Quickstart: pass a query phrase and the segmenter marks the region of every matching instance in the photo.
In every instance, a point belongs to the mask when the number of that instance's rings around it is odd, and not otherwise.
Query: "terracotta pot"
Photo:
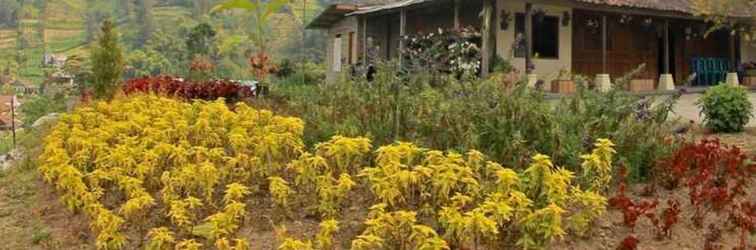
[[[652,79],[632,79],[628,85],[627,88],[628,91],[637,93],[640,92],[650,92],[655,90],[655,81]]]
[[[553,80],[551,83],[551,90],[553,93],[564,94],[571,94],[576,92],[576,86],[574,81],[572,80]]]
[[[756,76],[745,76],[743,79],[742,85],[747,88],[754,89],[756,89]]]

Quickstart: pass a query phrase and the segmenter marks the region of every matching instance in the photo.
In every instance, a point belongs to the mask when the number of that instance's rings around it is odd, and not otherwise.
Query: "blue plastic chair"
[[[709,75],[709,80],[706,85],[715,85],[719,83],[721,81],[722,77],[722,71],[721,71],[718,58],[707,58],[706,60],[707,72]]]
[[[720,58],[719,63],[720,77],[720,81],[718,82],[724,82],[726,79],[726,74],[731,70],[729,66],[730,66],[728,58]]]
[[[693,57],[692,62],[692,71],[696,73],[695,85],[705,85],[709,80],[710,75],[707,71],[705,59],[701,57]]]

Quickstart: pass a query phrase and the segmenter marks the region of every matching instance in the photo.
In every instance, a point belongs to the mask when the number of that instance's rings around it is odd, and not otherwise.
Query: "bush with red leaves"
[[[232,103],[237,102],[245,98],[252,97],[254,94],[250,87],[241,85],[237,83],[227,80],[191,81],[169,76],[157,76],[155,77],[147,77],[131,79],[124,84],[123,90],[126,95],[137,93],[150,93],[175,97],[190,100],[194,99],[209,100],[215,100],[219,98],[224,98],[227,102]]]
[[[636,250],[638,245],[639,241],[634,235],[630,235],[626,237],[626,238],[622,240],[620,245],[615,249],[619,250]]]
[[[689,199],[694,208],[692,219],[694,226],[702,227],[706,217],[713,211],[718,215],[723,214],[727,216],[727,221],[740,230],[740,243],[736,249],[749,249],[747,237],[756,230],[756,205],[746,191],[751,183],[756,172],[756,163],[748,159],[745,153],[738,147],[721,144],[718,139],[704,139],[697,143],[686,143],[671,157],[661,162],[659,166],[660,180],[666,187],[671,189],[684,184],[689,190]],[[710,237],[706,244],[715,248],[717,237]],[[670,215],[680,211],[670,211]],[[710,224],[710,230],[716,227]]]

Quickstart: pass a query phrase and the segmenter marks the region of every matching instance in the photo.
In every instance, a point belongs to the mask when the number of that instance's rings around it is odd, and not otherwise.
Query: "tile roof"
[[[580,2],[602,5],[618,7],[630,7],[637,8],[658,10],[667,11],[673,11],[687,13],[692,13],[693,11],[691,8],[691,0],[574,0]]]
[[[588,4],[602,6],[622,8],[633,8],[660,11],[675,12],[688,15],[695,14],[692,5],[693,0],[556,0],[553,2],[559,2],[583,4]],[[384,11],[416,5],[437,0],[357,0],[350,3],[357,7],[356,10],[348,13],[340,13],[341,17],[351,15],[359,15]],[[756,4],[749,6],[745,6],[734,11],[731,15],[737,17],[751,17],[756,10]],[[461,0],[463,2],[470,0]]]

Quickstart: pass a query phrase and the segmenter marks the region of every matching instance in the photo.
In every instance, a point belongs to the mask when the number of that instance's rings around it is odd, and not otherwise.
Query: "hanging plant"
[[[571,17],[572,17],[569,11],[565,11],[563,12],[562,21],[562,26],[565,27],[569,26],[569,25],[571,21]]]
[[[501,30],[508,30],[509,24],[510,24],[512,20],[512,13],[506,10],[502,10],[500,14],[501,18],[500,26]]]
[[[624,14],[620,16],[619,23],[624,24],[628,24],[632,21],[633,17],[629,15]]]
[[[653,26],[653,22],[654,23],[652,18],[649,17],[644,19],[643,20],[641,24],[641,28],[645,31],[652,31]]]
[[[596,18],[588,18],[586,21],[586,27],[589,33],[590,32],[592,34],[597,34],[599,30],[600,26],[600,23],[598,19]]]

